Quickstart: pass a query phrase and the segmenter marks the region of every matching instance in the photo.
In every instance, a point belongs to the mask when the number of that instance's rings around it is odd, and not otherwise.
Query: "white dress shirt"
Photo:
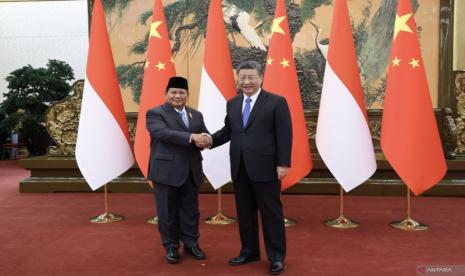
[[[261,88],[259,88],[257,92],[249,98],[253,101],[250,102],[250,112],[251,112],[256,101],[261,91]],[[242,111],[243,113],[246,103],[246,99],[249,97],[245,95],[247,94],[243,94],[244,96],[242,106]]]

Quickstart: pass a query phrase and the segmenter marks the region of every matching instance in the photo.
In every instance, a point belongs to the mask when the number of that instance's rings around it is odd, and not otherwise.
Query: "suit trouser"
[[[234,183],[236,206],[242,247],[240,254],[244,256],[260,256],[259,251],[258,215],[256,211],[260,211],[265,245],[266,250],[269,261],[273,262],[278,261],[284,261],[286,250],[285,229],[281,202],[280,197],[280,181],[256,182],[252,181],[249,177],[243,161],[241,160],[237,178]]]
[[[186,181],[182,186],[178,187],[155,183],[154,188],[155,200],[158,218],[158,228],[163,246],[167,249],[172,247],[179,248],[179,239],[183,242],[185,247],[191,247],[197,244],[199,236],[199,221],[198,192],[198,186],[194,183],[191,172]]]

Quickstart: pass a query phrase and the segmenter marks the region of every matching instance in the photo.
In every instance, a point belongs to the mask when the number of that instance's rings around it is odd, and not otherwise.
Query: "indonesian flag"
[[[175,76],[175,69],[171,51],[169,36],[165,18],[163,5],[161,0],[155,0],[150,30],[144,73],[144,77],[140,100],[134,147],[135,157],[142,174],[147,178],[150,150],[150,135],[146,127],[146,114],[147,110],[164,103],[166,86],[170,77]]]
[[[308,142],[307,129],[296,70],[286,11],[285,0],[278,0],[272,27],[272,32],[268,52],[267,64],[264,76],[263,89],[267,90],[285,97],[290,109],[293,135],[291,161],[291,167],[286,177],[282,179],[281,186],[282,191],[297,183],[310,172],[313,167],[310,152],[310,147]]]
[[[212,0],[210,3],[207,28],[204,61],[202,69],[198,108],[203,114],[206,127],[210,130],[217,130],[223,127],[226,114],[226,105],[227,101],[235,96],[236,92],[232,67],[222,12],[222,5],[221,0]],[[229,154],[229,143],[227,143],[213,150],[204,150],[202,153],[204,159],[203,164],[204,174],[215,189],[216,189],[231,181]]]
[[[86,72],[75,154],[77,163],[83,176],[91,188],[95,190],[128,170],[134,163],[129,137],[128,128],[111,50],[102,4],[99,0],[94,3]]]
[[[345,0],[335,0],[329,46],[321,97],[316,136],[316,144],[321,157],[330,171],[345,191],[349,191],[366,181],[375,172],[377,167],[368,122],[363,92],[359,74],[353,38],[351,30],[347,4]]]
[[[433,186],[442,179],[446,172],[447,168],[435,119],[419,43],[416,30],[416,26],[410,0],[399,0],[394,29],[393,43],[389,60],[381,135],[381,146],[385,156],[393,168],[410,189],[417,195]]]

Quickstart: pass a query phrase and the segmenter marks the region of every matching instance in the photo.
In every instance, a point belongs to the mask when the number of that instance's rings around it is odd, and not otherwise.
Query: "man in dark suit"
[[[174,77],[169,80],[165,95],[165,104],[148,110],[146,114],[146,123],[151,139],[151,145],[148,177],[154,184],[154,190],[158,219],[158,227],[162,243],[167,252],[166,259],[168,263],[177,263],[179,259],[179,241],[183,241],[185,253],[192,255],[195,259],[205,259],[205,255],[198,245],[199,227],[198,187],[202,183],[203,179],[201,148],[205,147],[203,137],[200,133],[208,132],[205,126],[202,114],[195,110],[186,106],[188,95],[188,81],[181,77]]]
[[[261,217],[266,251],[270,264],[270,274],[279,274],[284,268],[284,262],[286,247],[284,221],[280,196],[280,179],[286,175],[291,164],[292,132],[292,125],[289,109],[285,98],[268,92],[260,88],[263,76],[261,65],[254,61],[247,61],[240,64],[237,69],[238,85],[242,93],[228,101],[224,127],[212,135],[213,141],[212,148],[230,141],[230,156],[231,174],[234,186],[237,212],[242,247],[239,256],[231,259],[229,263],[234,266],[248,263],[260,259],[258,226],[258,210]]]

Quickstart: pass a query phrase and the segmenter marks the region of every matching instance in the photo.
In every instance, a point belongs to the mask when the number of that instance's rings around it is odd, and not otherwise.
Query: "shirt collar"
[[[261,91],[261,88],[259,88],[257,92],[249,98],[251,99],[253,103],[255,103]],[[247,97],[244,93],[244,97],[243,102],[245,102],[248,97],[248,95]]]
[[[174,110],[179,113],[183,113],[185,116],[187,114],[185,106],[184,106],[182,110],[179,110],[173,107]]]

